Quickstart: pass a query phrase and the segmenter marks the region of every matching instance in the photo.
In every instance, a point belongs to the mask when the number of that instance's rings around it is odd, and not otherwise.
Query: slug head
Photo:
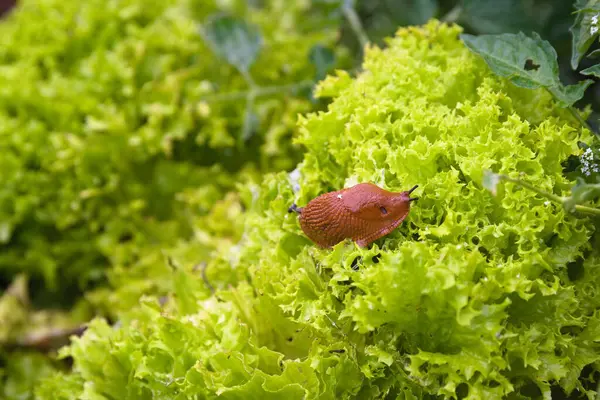
[[[344,203],[353,215],[361,219],[375,223],[383,226],[405,218],[410,209],[410,203],[418,198],[411,198],[410,195],[419,185],[415,186],[408,191],[400,192],[390,192],[370,183],[364,183],[355,186],[342,192]]]

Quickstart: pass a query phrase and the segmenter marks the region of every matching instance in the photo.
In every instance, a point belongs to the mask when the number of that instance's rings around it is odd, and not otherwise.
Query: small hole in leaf
[[[583,263],[584,259],[580,257],[575,261],[567,264],[567,270],[568,278],[573,282],[578,280],[584,276],[584,270]]]
[[[378,254],[372,257],[373,264],[374,263],[376,264],[379,263],[379,259],[381,258],[381,253],[378,253]]]
[[[583,330],[583,328],[579,326],[562,326],[559,331],[562,335],[566,335],[575,336],[579,335]]]
[[[386,208],[382,206],[380,208],[381,213],[385,215],[388,213]]]
[[[355,271],[359,270],[359,266],[358,264],[362,262],[362,257],[359,256],[355,258],[351,264],[351,269]]]
[[[540,389],[534,382],[529,379],[528,378],[528,382],[522,385],[519,391],[520,394],[528,398],[538,398],[542,396],[542,393]]]
[[[559,357],[563,357],[563,355],[564,355],[562,350],[558,348],[557,347],[554,351],[555,356]]]
[[[457,398],[458,399],[463,399],[467,397],[469,393],[469,385],[463,382],[458,385],[457,386],[455,390]]]
[[[524,66],[524,69],[527,71],[535,70],[536,71],[538,70],[540,66],[539,64],[535,64],[533,60],[531,59],[527,59]]]

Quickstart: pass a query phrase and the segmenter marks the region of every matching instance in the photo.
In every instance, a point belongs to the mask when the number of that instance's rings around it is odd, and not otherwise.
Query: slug
[[[409,213],[411,202],[419,198],[411,198],[410,194],[419,186],[416,185],[408,191],[396,193],[387,191],[371,183],[361,183],[352,187],[323,194],[310,201],[305,207],[298,207],[294,203],[287,212],[296,212],[299,216],[300,225],[304,233],[321,248],[329,248],[348,238],[352,239],[361,247],[365,247],[374,241],[388,234],[398,227]]]

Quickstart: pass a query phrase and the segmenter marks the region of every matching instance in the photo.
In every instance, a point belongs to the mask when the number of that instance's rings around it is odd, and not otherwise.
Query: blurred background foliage
[[[207,269],[209,281],[224,285],[244,279],[214,255],[225,254],[241,239],[244,209],[235,188],[259,182],[265,172],[292,171],[303,154],[301,146],[293,144],[297,115],[325,108],[326,104],[311,97],[314,84],[336,68],[357,72],[365,40],[381,45],[401,26],[422,24],[432,18],[461,24],[467,33],[478,34],[536,31],[557,50],[562,81],[570,84],[585,78],[570,68],[574,2],[561,0],[167,0],[150,4],[137,0],[0,0],[0,297],[0,377],[4,398],[27,399],[36,380],[55,368],[69,367],[44,355],[96,314],[116,320],[143,295],[166,295],[176,283],[171,278],[173,269],[183,268],[200,275],[207,264],[219,264]],[[593,85],[577,106],[591,106],[590,124],[595,127],[599,100],[598,85]],[[241,41],[229,40],[222,31],[242,29]],[[594,63],[588,58],[580,63],[580,70]],[[185,261],[185,266],[172,264],[171,257]]]

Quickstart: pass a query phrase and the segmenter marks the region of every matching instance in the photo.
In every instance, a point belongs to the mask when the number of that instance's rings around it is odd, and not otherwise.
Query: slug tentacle
[[[376,240],[390,233],[400,225],[409,213],[411,201],[416,201],[419,197],[411,198],[410,194],[419,186],[416,185],[408,191],[397,193],[386,191],[371,183],[362,183],[349,188],[323,194],[310,201],[304,208],[298,208],[294,203],[287,212],[298,212],[301,227],[305,234],[314,242],[321,247],[328,248],[346,239],[353,239],[359,246],[364,247]]]

